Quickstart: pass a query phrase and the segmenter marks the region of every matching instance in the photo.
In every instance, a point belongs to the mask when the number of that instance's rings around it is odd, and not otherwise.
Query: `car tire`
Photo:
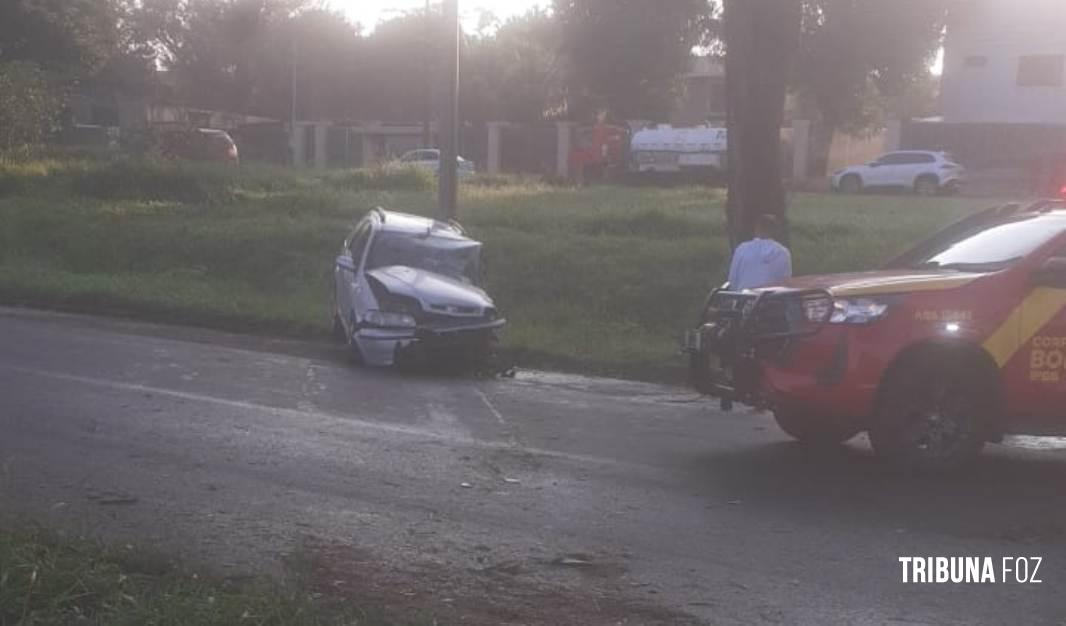
[[[930,197],[938,195],[941,190],[940,181],[935,175],[924,175],[917,178],[914,185],[914,191],[918,196]]]
[[[851,194],[857,194],[862,192],[864,188],[864,184],[862,178],[856,174],[848,174],[841,178],[839,185],[839,189],[842,193]]]
[[[863,429],[854,421],[848,421],[828,419],[802,412],[783,408],[778,408],[773,411],[774,418],[781,430],[801,443],[817,446],[833,446],[843,444],[858,434]]]
[[[869,431],[871,443],[876,453],[903,470],[919,472],[954,470],[973,460],[984,446],[996,415],[998,385],[987,369],[966,354],[922,352],[894,366],[884,381]]]

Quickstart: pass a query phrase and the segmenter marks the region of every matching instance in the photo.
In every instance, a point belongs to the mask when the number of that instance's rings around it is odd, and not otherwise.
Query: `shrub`
[[[38,144],[55,129],[63,104],[56,87],[40,67],[31,62],[13,62],[0,65],[0,150],[9,150],[23,146]]]
[[[171,201],[190,203],[227,202],[231,200],[235,190],[238,171],[231,166],[220,164],[198,164],[149,160],[135,161],[128,159],[119,159],[92,167],[74,176],[72,183],[74,192],[96,198],[106,200],[126,200]]]

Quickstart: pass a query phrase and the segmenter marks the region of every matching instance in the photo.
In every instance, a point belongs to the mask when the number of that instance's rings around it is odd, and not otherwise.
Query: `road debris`
[[[573,554],[569,555],[562,555],[551,561],[552,565],[567,567],[586,567],[594,565],[593,560],[588,555],[580,554]]]

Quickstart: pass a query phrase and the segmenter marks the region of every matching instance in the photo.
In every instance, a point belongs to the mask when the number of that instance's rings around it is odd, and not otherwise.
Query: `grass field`
[[[131,546],[115,548],[35,530],[0,529],[0,624],[39,625],[95,624],[113,626],[182,626],[190,624],[226,626],[241,624],[252,626],[412,626],[435,623],[429,619],[395,621],[354,605],[351,598],[339,598],[316,592],[309,575],[304,579],[295,575],[285,584],[264,579],[236,582],[181,571],[162,556]]]
[[[324,336],[328,333],[332,261],[350,225],[374,204],[428,215],[434,204],[433,179],[415,173],[343,172],[317,177],[269,167],[223,168],[165,163],[38,158],[0,161],[0,302],[137,316],[160,321],[299,336]],[[463,182],[460,217],[472,234],[485,242],[489,288],[510,321],[503,343],[521,365],[648,378],[673,377],[681,365],[675,346],[709,287],[723,279],[729,255],[722,210],[724,192],[707,188],[599,187],[579,189],[488,177]],[[791,199],[792,241],[797,274],[871,268],[944,223],[989,204],[989,200],[796,194]]]

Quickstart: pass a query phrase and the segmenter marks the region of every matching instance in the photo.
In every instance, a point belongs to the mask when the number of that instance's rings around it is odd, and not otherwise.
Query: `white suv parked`
[[[847,193],[857,193],[869,189],[902,188],[912,190],[917,194],[930,196],[940,193],[953,193],[958,191],[964,182],[965,170],[949,153],[929,151],[899,151],[885,154],[869,164],[849,167],[834,173],[832,177],[832,185],[835,190]]]
[[[439,176],[441,155],[440,150],[436,149],[419,149],[410,151],[402,155],[399,160],[400,164],[426,168]],[[476,173],[476,169],[474,163],[458,155],[457,160],[457,172],[459,176],[466,176]]]

